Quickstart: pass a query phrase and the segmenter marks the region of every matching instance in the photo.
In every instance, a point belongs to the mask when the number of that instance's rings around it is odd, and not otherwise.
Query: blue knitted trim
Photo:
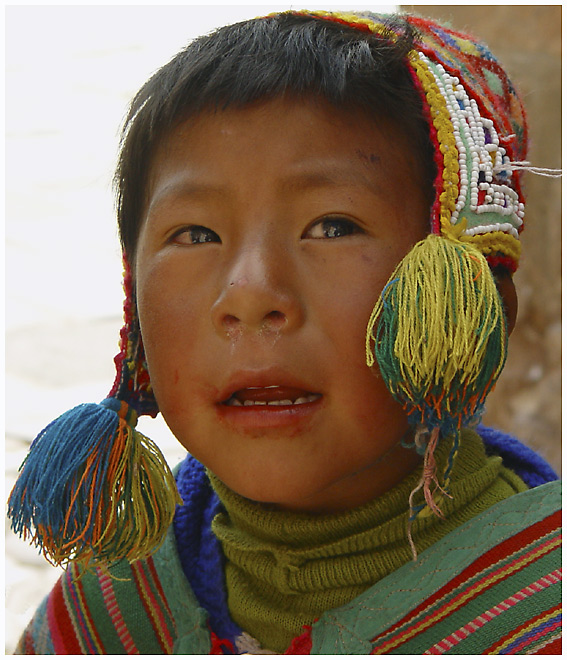
[[[480,435],[488,455],[498,455],[502,457],[504,466],[512,470],[531,488],[553,481],[557,480],[558,476],[551,466],[533,450],[522,443],[514,437],[498,430],[479,425],[474,430]]]
[[[224,574],[224,560],[220,544],[211,529],[212,520],[218,512],[223,510],[217,495],[212,488],[203,466],[189,454],[179,467],[176,478],[178,488],[184,504],[177,509],[173,523],[178,553],[183,570],[199,603],[209,613],[209,626],[219,638],[232,641],[243,632],[232,620],[228,611]]]

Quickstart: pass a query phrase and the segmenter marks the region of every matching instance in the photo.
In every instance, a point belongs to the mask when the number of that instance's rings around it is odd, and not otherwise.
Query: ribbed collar
[[[210,473],[211,482],[226,510],[213,520],[213,531],[220,541],[227,561],[225,571],[230,612],[236,622],[268,648],[280,652],[284,650],[293,636],[300,634],[302,625],[309,624],[324,611],[345,604],[379,580],[412,559],[407,535],[408,497],[422,474],[419,468],[386,494],[358,508],[332,515],[316,515],[275,510],[237,495]],[[517,477],[502,467],[500,458],[487,458],[480,438],[472,431],[464,431],[452,473],[452,499],[444,499],[442,507],[446,517],[422,516],[413,523],[412,532],[418,551],[425,549],[450,531],[498,501],[526,487]],[[436,452],[437,463],[443,470],[453,442],[446,440],[441,443]]]

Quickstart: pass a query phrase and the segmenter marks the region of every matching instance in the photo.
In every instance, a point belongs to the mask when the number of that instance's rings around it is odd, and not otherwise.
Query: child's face
[[[406,415],[365,363],[365,334],[369,315],[395,265],[428,231],[428,201],[421,170],[402,130],[391,121],[374,121],[361,113],[341,113],[325,104],[281,100],[200,116],[176,128],[153,160],[146,216],[140,233],[136,261],[137,296],[143,339],[155,394],[165,420],[181,443],[233,490],[249,498],[303,511],[331,512],[359,505],[389,489],[417,465],[418,457],[398,444],[407,429]]]

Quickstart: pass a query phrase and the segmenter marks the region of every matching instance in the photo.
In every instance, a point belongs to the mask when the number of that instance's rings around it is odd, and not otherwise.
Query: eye
[[[170,239],[170,242],[183,245],[189,245],[213,242],[221,243],[220,238],[216,232],[206,227],[202,226],[193,225],[191,226],[182,228],[175,232]]]
[[[347,218],[340,216],[335,217],[326,217],[312,224],[302,237],[306,238],[323,239],[329,239],[338,238],[355,234],[363,233],[362,228],[353,221]]]

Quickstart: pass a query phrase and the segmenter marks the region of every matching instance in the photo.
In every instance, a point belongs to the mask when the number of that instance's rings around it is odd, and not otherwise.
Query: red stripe
[[[560,581],[560,570],[548,575],[521,590],[512,596],[499,603],[469,622],[468,631],[464,630],[465,626],[458,630],[452,633],[429,649],[424,654],[437,653],[437,649],[441,648],[443,643],[448,644],[450,648],[454,646],[484,625],[488,623],[499,615],[513,607],[527,598],[559,581]],[[525,633],[525,624],[519,628]]]
[[[66,574],[57,582],[49,597],[47,607],[47,612],[49,627],[55,653],[58,655],[62,654],[79,655],[84,654],[75,632],[74,624],[68,613],[64,599],[62,582],[70,577]]]
[[[507,82],[505,74],[497,62],[492,62],[482,56],[470,55],[442,41],[431,26],[436,27],[430,20],[411,17],[411,22],[422,30],[433,40],[435,48],[425,44],[420,47],[421,51],[432,59],[437,62],[441,61],[437,49],[445,49],[454,55],[458,63],[468,62],[476,75],[480,67],[490,71],[499,78],[503,89],[507,90]],[[498,133],[504,135],[512,133],[511,122],[506,112],[498,112],[497,116],[490,112],[483,98],[465,82],[468,94],[477,101],[482,115],[493,120],[496,127],[500,129]],[[475,76],[477,82],[483,90],[484,95],[488,100],[493,109],[497,111],[503,102],[507,102],[506,98],[495,93],[487,86],[485,78],[482,74]],[[441,62],[446,71],[462,79],[462,72],[451,63],[447,62]],[[445,31],[458,37],[463,36],[474,43],[473,39],[467,35],[445,28]]]
[[[167,599],[164,592],[152,557],[149,557],[146,563],[149,569],[153,581],[161,599],[163,608],[165,609],[170,619],[174,622],[174,618],[169,607]]]
[[[173,642],[162,613],[161,609],[152,592],[144,571],[144,566],[142,562],[136,562],[132,564],[132,570],[135,577],[137,589],[142,603],[153,628],[156,637],[164,653],[169,654],[172,652]]]
[[[561,610],[561,604],[552,607],[547,610],[540,612],[533,617],[502,637],[486,650],[483,654],[493,654],[495,649],[505,644],[521,633],[525,629],[535,625],[537,621],[555,613],[559,613]]]
[[[402,626],[449,594],[472,577],[501,560],[517,552],[528,545],[561,527],[561,511],[557,511],[544,519],[495,546],[478,558],[458,575],[424,601],[418,605],[405,616],[380,634],[371,641],[375,642]],[[487,585],[488,589],[499,581]],[[538,554],[537,558],[543,556]]]
[[[519,645],[514,645],[513,650],[514,655],[520,654],[526,647],[531,646],[537,648],[538,646],[537,642],[548,635],[554,631],[557,633],[561,631],[561,622],[556,620],[557,621],[551,621],[533,635],[529,635],[529,631],[525,631],[527,636]],[[545,645],[545,641],[543,641],[542,644]]]
[[[100,637],[86,601],[83,582],[80,578],[80,570],[73,564],[72,573],[73,579],[69,585],[69,591],[75,602],[75,609],[82,631],[84,640],[88,645],[91,654],[99,654],[104,651],[104,646]]]
[[[33,637],[29,629],[24,632],[23,639],[23,654],[28,655],[35,655],[35,648],[34,644]],[[20,654],[20,645],[14,654]]]
[[[111,577],[101,569],[97,569],[97,573],[105,605],[117,634],[127,654],[140,654],[125,623],[116,600]]]
[[[552,641],[544,646],[531,654],[538,655],[562,655],[562,640],[560,636],[559,638]]]

